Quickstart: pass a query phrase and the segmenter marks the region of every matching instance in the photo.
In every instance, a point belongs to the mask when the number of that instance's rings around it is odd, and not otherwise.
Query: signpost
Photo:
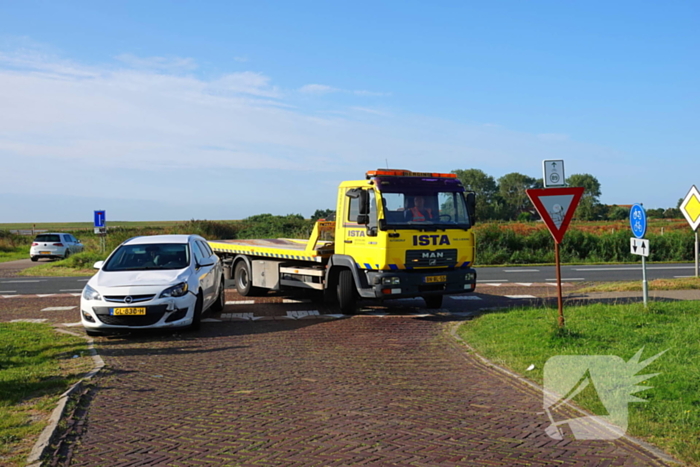
[[[562,187],[566,186],[564,171],[564,160],[543,160],[543,169],[544,175],[543,179],[544,187],[548,188],[553,187]]]
[[[695,233],[695,276],[699,278],[699,266],[698,259],[699,255],[698,234],[697,230],[700,225],[700,193],[694,184],[681,204],[679,208]]]
[[[632,232],[635,238],[631,238],[631,252],[642,256],[643,288],[643,300],[645,308],[648,302],[648,287],[646,273],[646,262],[645,260],[649,253],[649,240],[643,239],[647,229],[647,219],[645,209],[639,204],[634,204],[630,210],[630,224]],[[638,244],[640,250],[637,252]]]
[[[558,323],[560,327],[564,327],[563,305],[559,246],[568,227],[584,191],[584,187],[565,187],[561,188],[529,189],[526,192],[540,216],[547,226],[555,242],[555,255],[558,292],[558,306],[559,316]],[[563,177],[563,163],[561,173]],[[545,168],[545,179],[547,173]]]
[[[94,213],[94,233],[100,237],[100,244],[101,252],[104,253],[106,246],[105,238],[106,234],[106,210],[95,210]]]

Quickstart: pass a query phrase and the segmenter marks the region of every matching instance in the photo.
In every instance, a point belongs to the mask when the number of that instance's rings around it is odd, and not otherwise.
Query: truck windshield
[[[413,190],[406,192],[381,192],[385,224],[389,228],[414,228],[418,225],[431,226],[439,228],[469,228],[471,223],[467,211],[463,192],[457,191],[428,191]]]

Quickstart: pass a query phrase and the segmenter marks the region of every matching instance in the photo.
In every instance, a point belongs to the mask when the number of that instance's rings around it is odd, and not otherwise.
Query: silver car
[[[72,235],[67,233],[43,233],[37,235],[32,244],[30,250],[30,259],[35,262],[40,258],[54,258],[64,259],[73,254],[78,253],[83,251],[84,245]]]

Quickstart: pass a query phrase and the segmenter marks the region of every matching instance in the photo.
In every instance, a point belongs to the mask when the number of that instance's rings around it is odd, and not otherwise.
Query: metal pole
[[[642,256],[642,261],[643,283],[643,301],[645,309],[647,307],[648,299],[648,288],[646,272],[646,263],[645,258],[646,257]]]
[[[558,295],[558,324],[561,329],[565,326],[565,321],[563,313],[563,307],[562,288],[560,266],[560,258],[559,243],[555,241],[555,250],[556,272]]]
[[[698,233],[696,229],[695,234],[695,278],[699,277],[699,269],[698,256],[699,252]]]

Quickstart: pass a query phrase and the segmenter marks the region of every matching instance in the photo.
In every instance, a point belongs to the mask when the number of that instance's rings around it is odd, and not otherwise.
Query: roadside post
[[[98,235],[100,239],[100,247],[101,253],[104,253],[106,249],[106,210],[94,210],[94,233]]]
[[[563,303],[559,246],[572,219],[577,206],[584,191],[584,187],[561,187],[559,188],[529,189],[526,192],[540,216],[547,226],[555,242],[555,254],[558,297],[558,324],[561,329],[565,324],[563,312]],[[563,178],[563,161],[561,161],[561,175]],[[547,175],[546,163],[551,161],[545,161],[545,180]]]
[[[699,259],[698,227],[700,224],[700,193],[694,184],[693,185],[681,204],[680,209],[689,224],[695,233],[695,244],[694,248],[695,260],[695,277],[699,277]]]
[[[645,307],[647,307],[648,301],[648,286],[646,272],[646,258],[649,254],[649,240],[643,238],[647,229],[647,219],[645,210],[641,204],[634,204],[630,211],[630,223],[632,232],[635,237],[631,238],[631,254],[642,255],[642,270],[643,302]]]

